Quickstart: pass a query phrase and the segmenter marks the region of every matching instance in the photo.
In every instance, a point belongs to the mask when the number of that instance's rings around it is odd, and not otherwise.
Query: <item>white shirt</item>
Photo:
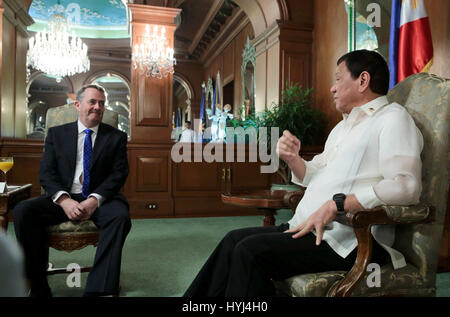
[[[181,135],[180,141],[178,142],[183,142],[190,143],[195,142],[195,135],[193,130],[191,129],[184,129]]]
[[[302,199],[297,207],[295,215],[289,222],[291,229],[305,220],[336,193],[354,194],[364,209],[386,204],[403,205],[418,204],[421,191],[421,161],[420,156],[423,146],[423,137],[405,108],[396,103],[388,104],[387,97],[381,96],[362,106],[353,108],[349,115],[344,114],[342,121],[337,124],[328,137],[323,152],[309,161],[305,161],[306,171],[302,181],[293,174],[293,182],[307,187]],[[323,238],[339,255],[345,258],[358,244],[352,227],[334,221],[325,227]],[[407,265],[401,253],[391,248],[394,242],[395,230],[394,225],[380,225],[371,227],[373,236],[390,254],[394,268],[399,268]]]
[[[82,192],[83,168],[84,141],[86,133],[83,131],[87,129],[78,119],[77,125],[78,124],[77,152],[75,172],[73,181],[72,186],[70,192],[74,194],[78,194]],[[93,131],[91,135],[92,147],[94,148],[96,138],[98,131],[98,125],[89,129]],[[67,194],[70,198],[70,194],[64,191],[59,191],[51,197],[55,203],[62,194]],[[93,196],[97,198],[99,208],[104,199],[101,195],[95,193],[91,193],[88,197]]]

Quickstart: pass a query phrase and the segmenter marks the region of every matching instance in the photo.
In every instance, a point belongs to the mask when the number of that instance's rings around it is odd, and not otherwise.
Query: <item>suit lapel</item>
[[[65,152],[67,156],[67,159],[69,163],[70,171],[73,171],[73,174],[75,173],[76,161],[77,156],[78,134],[78,127],[77,122],[75,122],[71,124],[67,130],[68,136],[67,140],[70,140],[67,143],[68,148]]]

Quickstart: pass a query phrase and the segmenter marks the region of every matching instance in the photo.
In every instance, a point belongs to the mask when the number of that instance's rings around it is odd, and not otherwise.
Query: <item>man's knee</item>
[[[100,207],[99,212],[103,213],[102,219],[106,214],[107,216],[108,222],[111,221],[115,223],[123,223],[127,226],[131,226],[131,221],[128,206],[123,202],[119,200],[115,200],[109,202],[105,204]]]
[[[13,212],[14,221],[20,221],[28,217],[32,217],[33,208],[33,204],[31,200],[32,199],[27,199],[20,202],[14,207]]]

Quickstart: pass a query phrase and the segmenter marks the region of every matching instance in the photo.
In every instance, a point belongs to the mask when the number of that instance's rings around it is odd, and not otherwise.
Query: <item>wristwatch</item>
[[[344,208],[344,202],[346,198],[346,195],[342,193],[338,193],[334,195],[333,196],[333,200],[335,201],[337,208],[337,214],[338,216],[342,216],[346,214],[346,212]]]

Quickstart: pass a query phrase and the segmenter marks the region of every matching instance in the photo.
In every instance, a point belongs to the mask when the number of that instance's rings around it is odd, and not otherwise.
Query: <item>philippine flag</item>
[[[426,12],[423,0],[392,0],[391,20],[390,31],[389,64],[390,70],[390,83],[389,88],[391,88],[396,84],[412,74],[422,72],[427,72],[432,65],[433,55],[433,50],[429,19]]]

